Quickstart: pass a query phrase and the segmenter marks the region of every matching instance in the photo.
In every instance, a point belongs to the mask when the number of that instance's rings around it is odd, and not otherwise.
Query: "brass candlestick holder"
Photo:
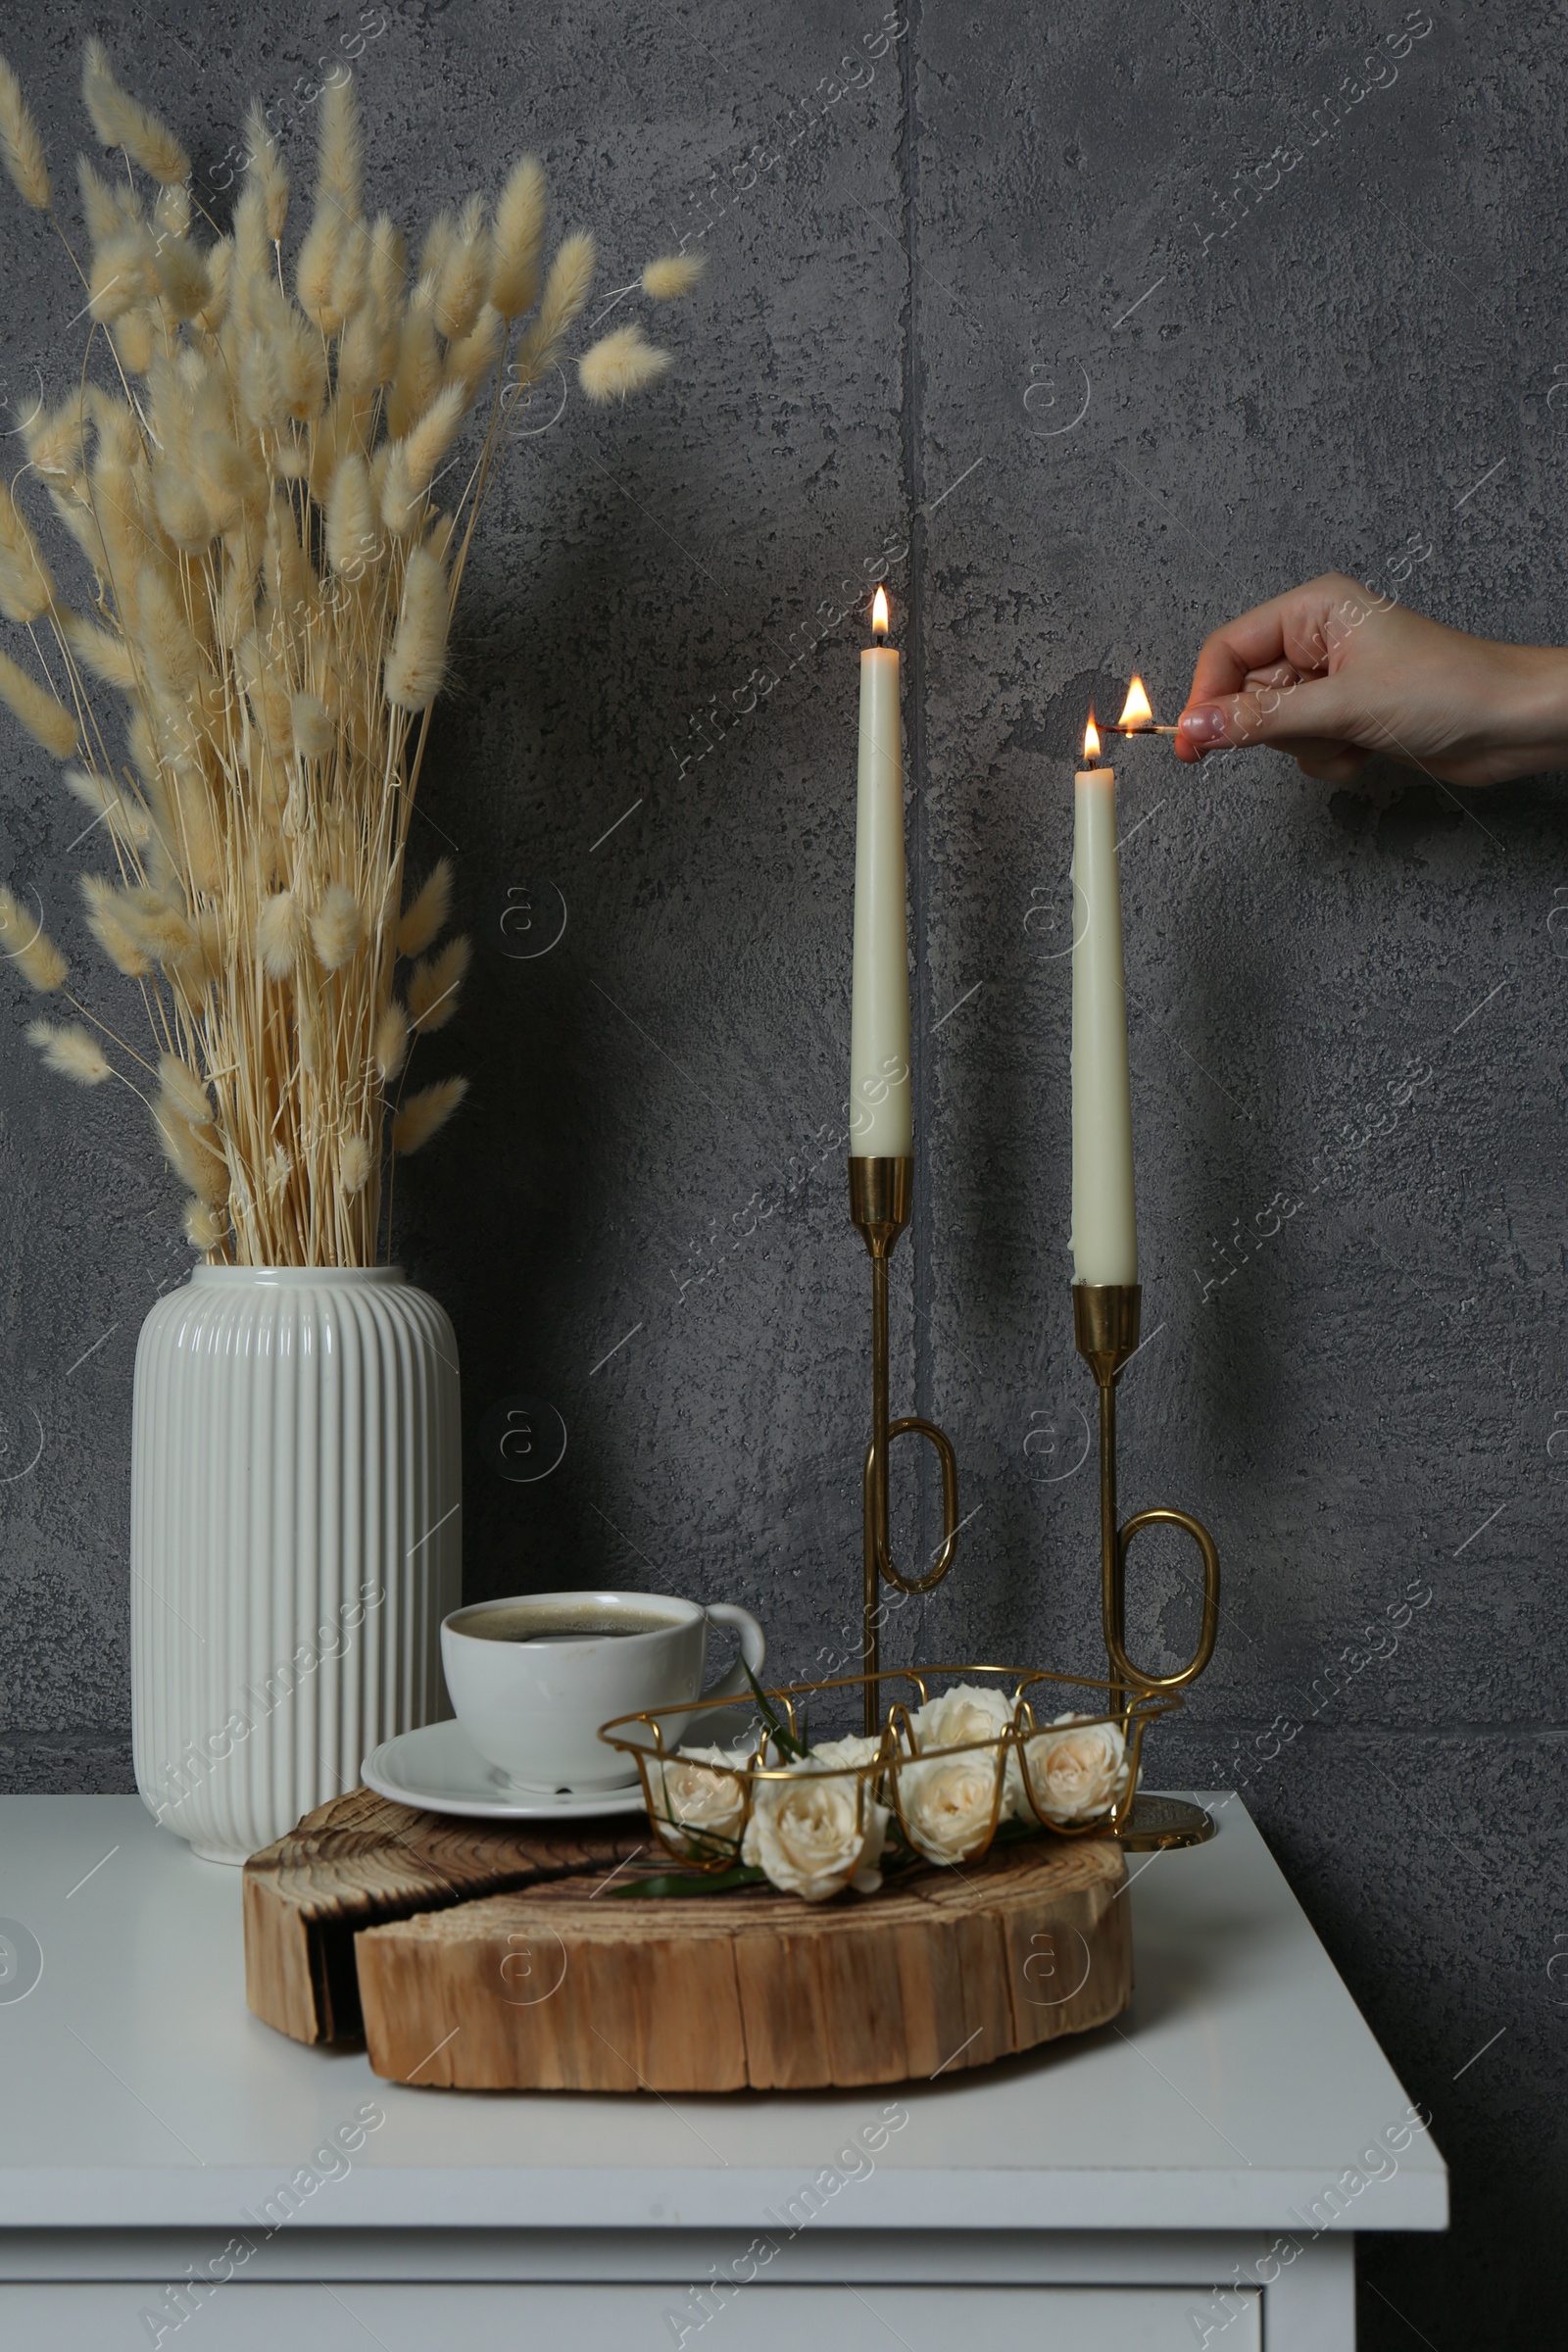
[[[943,1429],[915,1414],[889,1420],[888,1317],[888,1259],[909,1221],[912,1200],[912,1157],[864,1157],[848,1160],[850,1212],[866,1245],[872,1264],[872,1432],[864,1459],[862,1498],[863,1549],[863,1614],[864,1732],[876,1733],[879,1661],[879,1587],[883,1581],[905,1594],[926,1593],[940,1584],[953,1564],[958,1529],[956,1461],[954,1446]],[[889,1542],[889,1453],[892,1441],[903,1434],[920,1434],[934,1445],[942,1468],[944,1538],[932,1568],[922,1577],[906,1577],[894,1564]]]
[[[1129,1690],[1141,1696],[1176,1693],[1197,1679],[1210,1661],[1217,1631],[1220,1578],[1217,1548],[1208,1531],[1191,1514],[1169,1506],[1148,1507],[1117,1525],[1115,1384],[1139,1346],[1141,1288],[1137,1284],[1073,1284],[1075,1341],[1096,1381],[1099,1396],[1102,1633],[1111,1681],[1113,1712],[1121,1707]],[[1133,1664],[1126,1652],[1126,1554],[1135,1536],[1155,1524],[1179,1527],[1197,1543],[1203,1569],[1202,1613],[1198,1644],[1187,1665],[1168,1675],[1152,1675]],[[1212,1836],[1212,1820],[1201,1808],[1182,1800],[1140,1799],[1149,1817],[1134,1822],[1140,1845],[1190,1844]]]

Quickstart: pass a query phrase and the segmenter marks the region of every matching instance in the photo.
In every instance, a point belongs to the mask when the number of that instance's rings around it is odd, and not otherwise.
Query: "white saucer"
[[[641,1782],[609,1792],[538,1794],[514,1788],[479,1756],[455,1719],[403,1734],[375,1747],[361,1768],[366,1785],[389,1799],[438,1813],[507,1821],[571,1820],[644,1812]]]

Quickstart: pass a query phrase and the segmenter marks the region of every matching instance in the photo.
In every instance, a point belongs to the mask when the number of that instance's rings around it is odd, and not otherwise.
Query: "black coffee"
[[[471,1618],[461,1630],[477,1638],[508,1642],[560,1642],[588,1639],[622,1638],[670,1629],[678,1620],[651,1612],[563,1604],[520,1604]]]

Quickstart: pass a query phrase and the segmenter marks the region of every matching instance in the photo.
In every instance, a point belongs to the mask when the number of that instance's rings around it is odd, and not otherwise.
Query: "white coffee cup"
[[[448,1615],[441,1627],[442,1661],[452,1705],[470,1743],[503,1779],[529,1792],[607,1793],[629,1785],[637,1777],[635,1763],[598,1739],[599,1726],[617,1716],[689,1700],[745,1694],[747,1668],[759,1675],[766,1655],[765,1635],[755,1615],[733,1603],[707,1604],[636,1592],[597,1591],[522,1595],[475,1604]],[[703,1690],[710,1623],[736,1627],[742,1659],[711,1690]],[[685,1717],[662,1717],[664,1740],[672,1746],[682,1735]]]

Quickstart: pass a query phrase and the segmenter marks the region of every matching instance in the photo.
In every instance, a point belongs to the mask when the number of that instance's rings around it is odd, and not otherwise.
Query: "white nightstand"
[[[380,2082],[361,2055],[298,2047],[251,2018],[244,2005],[238,1874],[195,1861],[132,1797],[0,1798],[0,1917],[26,1932],[1,1951],[0,2342],[62,2352],[165,2344],[186,2352],[359,2352],[461,2345],[464,2352],[621,2352],[685,2345],[706,2352],[1099,2352],[1347,2351],[1353,2343],[1352,2232],[1446,2227],[1444,2163],[1238,1800],[1210,1797],[1221,1831],[1205,1848],[1132,1859],[1137,1997],[1118,2026],[988,2070],[863,2093],[614,2098],[426,2091]]]

